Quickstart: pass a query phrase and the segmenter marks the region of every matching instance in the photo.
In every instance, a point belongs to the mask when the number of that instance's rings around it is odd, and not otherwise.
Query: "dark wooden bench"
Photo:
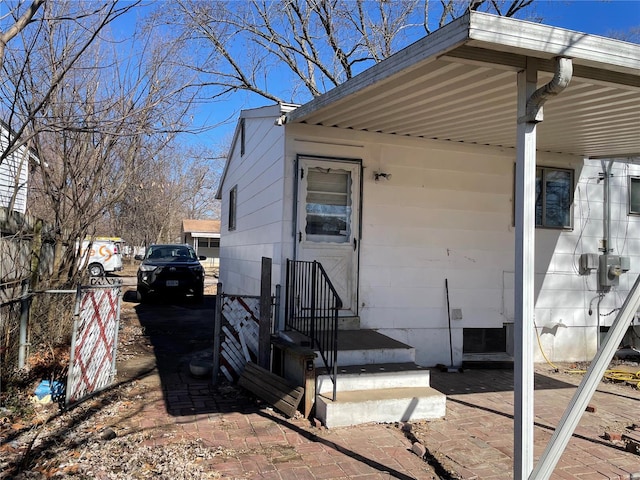
[[[297,409],[304,394],[304,388],[299,386],[294,385],[283,378],[257,365],[252,362],[248,362],[238,380],[238,385],[259,397],[289,417],[293,417]]]

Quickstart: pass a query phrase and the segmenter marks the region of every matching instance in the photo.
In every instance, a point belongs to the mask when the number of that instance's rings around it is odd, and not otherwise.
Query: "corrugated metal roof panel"
[[[537,56],[540,87],[553,77],[553,55],[562,52],[574,54],[574,76],[568,88],[559,95],[548,100],[544,107],[544,121],[539,124],[537,140],[539,150],[568,153],[583,156],[619,156],[640,154],[640,46],[545,26],[479,14],[460,18],[451,30],[455,35],[442,34],[434,38],[435,46],[430,45],[427,37],[343,85],[290,113],[287,121],[332,127],[459,142],[515,147],[517,120],[517,72],[526,64],[527,56]],[[461,27],[467,21],[469,30],[467,44],[461,42]],[[414,64],[407,61],[410,55],[415,57]],[[421,49],[432,54],[419,54]]]

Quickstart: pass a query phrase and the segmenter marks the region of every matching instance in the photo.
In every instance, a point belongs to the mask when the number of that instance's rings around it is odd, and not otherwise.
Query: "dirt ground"
[[[139,305],[135,291],[135,278],[123,277],[124,286],[117,357],[117,378],[114,386],[68,411],[63,411],[54,403],[40,403],[26,399],[24,407],[18,408],[14,405],[0,408],[0,479],[89,478],[174,479],[219,478],[218,474],[202,468],[204,461],[222,453],[205,446],[197,439],[184,439],[178,432],[179,427],[171,423],[153,432],[135,430],[133,420],[152,393],[158,391],[159,370],[176,362],[188,362],[195,354],[211,349],[213,322],[210,332],[200,332],[195,335],[188,328],[204,316],[213,319],[215,286],[216,278],[207,278],[205,304],[199,304],[189,299],[183,301],[159,299],[148,305]],[[164,357],[157,357],[159,341],[171,341],[170,348],[164,348]],[[164,440],[160,445],[149,441],[151,436],[161,436]],[[165,322],[153,322],[153,318],[165,318]]]

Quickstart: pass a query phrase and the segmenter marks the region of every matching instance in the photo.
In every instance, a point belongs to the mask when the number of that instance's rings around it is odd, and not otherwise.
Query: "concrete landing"
[[[337,363],[340,367],[354,365],[389,363],[400,363],[413,362],[415,358],[415,348],[386,336],[374,330],[338,330],[338,359]],[[292,343],[303,346],[311,346],[309,338],[295,331],[283,331],[278,334]],[[315,365],[317,369],[324,367],[322,359],[319,354],[315,361]]]
[[[372,330],[338,330],[338,360],[337,364],[341,367],[354,365],[375,364],[386,363],[384,364],[413,362],[415,358],[415,349],[408,345],[398,341]],[[321,357],[316,360],[316,367],[323,367]]]
[[[430,387],[406,387],[404,388],[391,388],[367,390],[345,391],[338,392],[335,402],[329,396],[319,395],[316,401],[316,416],[329,428],[355,425],[372,422],[388,423],[441,418],[445,416],[446,410],[446,396]]]

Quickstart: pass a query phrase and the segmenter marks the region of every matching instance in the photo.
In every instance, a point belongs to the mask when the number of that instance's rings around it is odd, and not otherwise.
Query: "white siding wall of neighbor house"
[[[451,309],[459,309],[462,319],[451,319],[455,364],[462,360],[463,328],[499,328],[513,320],[514,248],[513,204],[515,150],[440,142],[293,124],[286,126],[287,134],[285,223],[283,233],[290,229],[293,199],[293,164],[296,154],[363,159],[362,237],[361,241],[359,300],[361,327],[374,329],[416,347],[416,361],[422,365],[449,364],[449,336],[445,284],[447,278]],[[603,181],[599,181],[600,161],[585,161],[578,157],[539,153],[538,166],[573,168],[575,183],[572,230],[536,229],[536,302],[535,319],[545,353],[553,361],[590,360],[596,351],[597,307],[597,273],[579,275],[579,257],[582,252],[599,254],[603,232]],[[640,175],[640,166],[616,162],[613,170],[611,221],[612,254],[631,256],[631,270],[620,277],[620,286],[608,293],[600,303],[601,325],[610,326],[616,315],[608,313],[621,306],[640,269],[640,217],[628,215],[628,175]],[[274,152],[257,162],[264,167],[251,172],[251,178],[261,178],[262,172],[268,172],[261,182],[272,187],[265,201],[249,200],[249,193],[239,194],[238,212],[253,212],[251,217],[261,219],[255,229],[241,229],[247,240],[242,252],[246,261],[260,260],[255,249],[272,249],[258,240],[275,221],[276,176],[280,170],[274,164],[276,155],[266,134],[255,137],[263,152]],[[374,170],[392,174],[391,180],[373,181]],[[283,258],[291,255],[291,235],[285,235]],[[236,164],[235,179],[247,174],[247,165]],[[549,329],[555,323],[562,323],[566,328]],[[545,361],[539,350],[535,360]]]
[[[15,153],[6,158],[0,165],[0,206],[4,207],[8,207],[13,196],[15,195],[14,210],[24,214],[26,210],[27,184],[28,174],[28,160],[25,156],[26,148],[23,147],[18,149]],[[7,149],[7,131],[0,125],[0,149]]]
[[[232,294],[259,295],[260,291],[261,257],[273,258],[273,278],[279,278],[283,224],[283,180],[284,128],[274,126],[274,116],[245,118],[245,153],[241,156],[240,135],[234,146],[232,159],[227,170],[222,192],[221,244],[220,259],[220,278],[225,292]],[[236,230],[228,231],[229,212],[229,192],[237,184],[237,201]]]

